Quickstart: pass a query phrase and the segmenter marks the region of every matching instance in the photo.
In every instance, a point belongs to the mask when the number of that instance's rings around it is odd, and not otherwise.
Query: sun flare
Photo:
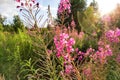
[[[116,6],[119,2],[120,4],[120,0],[95,0],[98,2],[99,10],[100,14],[103,15],[108,13],[115,9]]]

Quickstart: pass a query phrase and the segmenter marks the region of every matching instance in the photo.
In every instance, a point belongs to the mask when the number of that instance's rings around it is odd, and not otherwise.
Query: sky
[[[7,19],[6,23],[7,22],[8,23],[12,23],[12,21],[10,20],[12,20],[14,15],[18,15],[19,13],[19,9],[16,8],[17,4],[15,1],[16,0],[0,0],[0,13],[1,15],[6,17]],[[58,8],[59,0],[38,0],[36,1],[40,3],[41,10],[41,14],[47,15],[47,10],[49,4],[51,8],[51,10],[53,17],[56,17],[57,9]],[[47,16],[43,17],[46,18],[47,18]]]
[[[17,15],[18,13],[16,10],[15,4],[14,0],[0,0],[0,14],[8,18],[8,19],[12,19],[13,15]]]
[[[17,15],[19,11],[16,9],[16,2],[13,0],[0,0],[0,14],[1,14],[6,17],[8,18],[8,22],[10,22],[10,21],[14,15]],[[99,8],[99,12],[103,15],[111,11],[115,8],[117,3],[120,3],[120,0],[96,0],[98,3]],[[41,13],[44,13],[42,14],[47,15],[47,6],[50,5],[51,9],[51,10],[53,17],[57,17],[56,16],[58,5],[60,0],[38,0],[36,1],[40,2],[41,8]],[[88,1],[88,5],[92,0],[87,0]]]
[[[120,3],[120,0],[95,0],[98,2],[99,8],[99,12],[101,12],[101,16],[102,15],[106,14],[110,12],[116,8],[116,4],[119,3]]]

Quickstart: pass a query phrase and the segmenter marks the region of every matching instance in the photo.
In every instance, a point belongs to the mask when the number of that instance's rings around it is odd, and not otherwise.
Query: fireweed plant
[[[65,11],[67,15],[71,13],[70,5],[71,7],[71,5],[69,0],[61,0],[60,3],[59,7],[58,8],[58,14],[60,15],[64,13]]]
[[[71,23],[65,21],[70,17],[71,12],[71,8],[70,10],[71,6],[70,1],[68,0],[60,0],[60,1],[57,13],[60,20],[59,20],[61,24],[61,28],[66,28],[64,27],[71,29],[69,28],[73,29],[74,26],[75,28],[75,23],[73,19],[73,17]]]
[[[65,71],[65,73],[69,73],[68,74],[72,72],[73,67],[71,61],[72,61],[72,57],[70,56],[74,50],[72,46],[75,44],[75,40],[73,38],[69,38],[68,34],[62,33],[61,32],[60,36],[56,36],[54,37],[54,41],[56,49],[57,54],[56,55],[59,59],[59,57],[63,57],[64,61]]]
[[[72,56],[73,52],[75,51],[73,47],[74,43],[75,45],[75,40],[74,39],[69,37],[69,35],[65,33],[61,33],[61,34],[57,36],[57,34],[54,38],[54,41],[56,49],[56,54],[57,58],[63,58],[63,62],[64,60],[63,65],[64,69],[65,70],[61,71],[61,75],[64,76],[65,74],[70,75],[72,73],[76,73],[77,77],[78,80],[81,78],[79,74],[79,72],[75,66],[74,63],[74,56]]]
[[[120,36],[120,29],[116,28],[115,30],[111,30],[107,31],[105,35],[106,35],[107,39],[111,42],[118,43],[120,42],[120,38],[119,40]]]
[[[23,17],[23,21],[30,27],[34,28],[38,28],[38,24],[39,25],[41,20],[43,17],[43,15],[40,15],[39,11],[40,13],[40,7],[39,2],[38,2],[35,0],[17,0],[15,1],[19,4],[15,7],[18,8],[20,12]]]
[[[69,31],[70,26],[74,29],[76,25],[73,19],[72,20],[70,24],[66,27],[64,24],[65,18],[70,16],[71,11],[70,9],[71,5],[69,0],[60,0],[60,4],[58,8],[58,14],[60,18],[61,22],[62,23],[55,28],[57,29],[58,27],[58,32],[56,31],[54,31],[58,33],[54,36],[53,40],[54,42],[55,49],[51,50],[50,51],[49,49],[47,53],[47,47],[46,48],[46,52],[49,56],[49,58],[47,61],[46,65],[44,64],[45,66],[50,63],[51,63],[51,69],[52,69],[55,64],[52,64],[51,55],[51,54],[55,52],[56,55],[55,55],[58,60],[62,60],[61,65],[62,63],[62,70],[58,72],[64,80],[80,80],[82,79],[82,75],[85,75],[86,78],[84,79],[90,80],[94,80],[94,78],[92,78],[96,76],[92,76],[92,73],[94,73],[94,71],[92,71],[92,66],[97,64],[98,65],[102,65],[107,64],[107,58],[113,55],[113,51],[110,42],[113,43],[119,43],[120,41],[119,39],[120,35],[120,29],[110,30],[102,34],[106,36],[101,36],[101,37],[98,41],[97,49],[90,47],[86,50],[84,52],[80,50],[79,51],[79,47],[75,48],[74,45],[76,44],[76,40],[72,37],[77,37],[81,40],[84,40],[84,35],[86,35],[85,33],[81,31],[78,35],[76,31],[70,32]],[[38,2],[35,1],[37,0],[15,0],[21,5],[17,6],[17,7],[23,15],[28,22],[32,27],[36,28],[38,24],[37,22],[40,22],[37,20],[41,20],[42,17],[41,16],[39,17],[36,15],[39,13],[40,9],[39,9],[40,7]],[[120,58],[119,55],[117,58],[117,59],[119,63]],[[35,9],[35,14],[33,11],[32,13],[33,9]],[[109,41],[105,40],[108,39]],[[51,70],[53,71],[56,69]],[[32,22],[33,24],[30,23]],[[56,75],[55,73],[54,76]],[[97,35],[96,33],[95,35]],[[48,65],[47,67],[49,67]],[[45,47],[45,44],[44,45]]]
[[[86,58],[89,57],[90,61],[92,60],[94,62],[101,64],[105,64],[107,61],[107,57],[112,56],[112,50],[109,44],[107,44],[101,40],[98,42],[98,50],[97,50],[90,48],[87,49],[86,52],[81,52],[83,51],[78,50],[78,48],[74,49],[73,46],[75,44],[75,40],[74,39],[69,37],[69,35],[65,33],[61,33],[59,36],[55,36],[54,39],[54,41],[56,49],[56,54],[57,58],[63,58],[64,62],[63,64],[64,66],[64,74],[70,75],[72,72],[78,72],[78,71],[74,65],[76,63],[74,63],[76,59],[80,62]],[[72,55],[73,53],[74,55],[74,56]],[[86,74],[89,75],[91,74]],[[77,71],[74,71],[76,70],[77,70]],[[80,77],[80,74],[79,75]]]
[[[100,38],[99,42],[98,40],[98,46],[97,50],[92,48],[92,47],[89,48],[85,51],[84,52],[79,50],[79,48],[74,49],[74,47],[73,47],[75,44],[75,39],[70,37],[76,32],[72,33],[64,33],[64,31],[60,31],[62,32],[60,34],[55,36],[54,38],[54,42],[56,50],[54,51],[56,51],[56,55],[58,59],[63,58],[63,63],[64,71],[62,71],[62,74],[66,74],[70,76],[73,73],[77,73],[77,79],[81,78],[81,74],[87,75],[85,76],[88,77],[90,76],[92,72],[90,71],[92,70],[91,67],[86,68],[87,65],[83,67],[80,67],[84,69],[79,69],[77,68],[79,67],[75,66],[76,62],[76,58],[80,63],[81,61],[83,65],[84,63],[83,61],[87,59],[88,58],[90,59],[86,62],[89,64],[98,64],[103,65],[107,63],[107,61],[108,57],[113,55],[112,49],[111,46],[108,41],[104,40],[107,39],[110,40],[112,42],[119,42],[118,35],[119,37],[119,29],[116,29],[114,33],[114,31],[110,31],[106,32],[104,37],[106,38],[102,39],[104,38]],[[64,23],[65,17],[64,15],[66,14],[67,16],[68,17],[70,13],[71,12],[70,7],[71,6],[69,0],[61,0],[60,3],[59,7],[58,8],[58,14],[60,17],[61,21],[62,26],[66,26],[62,23]],[[82,39],[84,34],[86,33],[83,32],[79,32],[82,34],[77,34],[77,37],[81,37],[78,39]],[[74,29],[76,25],[75,24],[74,20],[73,19],[70,25],[69,23],[70,27],[71,25]],[[68,27],[69,30],[69,26]]]

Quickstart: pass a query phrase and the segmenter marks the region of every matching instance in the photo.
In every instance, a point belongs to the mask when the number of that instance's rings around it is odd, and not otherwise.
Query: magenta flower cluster
[[[91,56],[93,59],[93,60],[97,61],[98,59],[101,64],[102,64],[106,63],[106,59],[108,56],[112,56],[112,49],[111,49],[109,44],[105,44],[104,42],[100,41],[98,43],[98,50],[94,52],[96,53]]]
[[[110,45],[105,45],[104,49],[102,46],[99,46],[98,51],[96,53],[97,57],[100,61],[102,63],[106,62],[106,57],[108,56],[112,56],[112,51],[110,47]]]
[[[20,9],[20,11],[23,11],[24,10],[28,12],[27,9],[28,7],[30,10],[35,8],[39,8],[39,4],[40,3],[36,2],[36,0],[17,0],[15,1],[21,4],[16,7]]]
[[[60,35],[56,35],[54,38],[54,41],[56,49],[56,55],[58,58],[62,57],[64,61],[64,69],[65,67],[64,72],[67,74],[71,74],[69,73],[74,72],[74,68],[73,67],[72,62],[76,60],[80,61],[83,60],[83,59],[88,57],[92,59],[90,60],[96,61],[94,62],[98,62],[102,64],[106,63],[107,58],[108,56],[112,56],[112,50],[109,44],[107,44],[103,41],[101,39],[98,43],[98,50],[96,50],[92,48],[88,48],[86,51],[86,52],[79,51],[79,50],[77,47],[76,50],[74,50],[73,45],[75,44],[75,40],[74,39],[69,37],[69,35],[65,33],[61,33]],[[73,56],[70,55],[74,52],[75,54],[75,52],[78,53]],[[117,31],[119,32],[118,28],[116,31],[117,33]],[[120,33],[116,34],[119,35],[119,34]]]
[[[120,42],[119,38],[120,36],[120,29],[116,28],[118,29],[112,30],[110,30],[105,33],[105,34],[107,38],[110,42],[115,42],[116,43]]]
[[[16,2],[20,2],[20,0],[16,0]]]
[[[110,22],[111,21],[111,17],[109,15],[105,15],[102,17],[102,21],[105,22]]]
[[[88,56],[95,51],[93,50],[95,49],[89,48],[87,49],[86,52],[79,51],[78,48],[76,49],[77,57],[79,59],[76,59],[80,61],[84,59],[84,57]]]
[[[91,58],[95,61],[97,61],[101,63],[102,64],[104,64],[106,62],[106,58],[109,56],[112,56],[112,48],[111,50],[110,45],[106,44],[101,41],[99,41],[98,44],[98,50],[96,50],[92,48],[89,48],[85,51],[87,52],[78,51],[78,49],[76,49],[77,55],[77,57],[79,61],[83,60],[84,58],[90,56],[90,58]]]
[[[67,74],[71,73],[71,72],[73,68],[71,61],[73,60],[71,56],[71,53],[75,51],[74,50],[73,45],[75,44],[75,40],[74,39],[69,37],[69,35],[65,33],[61,33],[59,36],[55,36],[54,39],[54,41],[56,49],[56,55],[58,58],[61,57],[64,59],[65,73],[69,73]]]
[[[87,52],[78,51],[80,50],[76,49],[77,57],[77,59],[78,61],[82,61],[84,58],[89,56],[94,53],[95,49],[89,48],[85,51]]]
[[[24,1],[28,2],[32,1],[31,2],[35,3],[36,0],[15,0],[16,2],[20,2]]]
[[[60,36],[56,36],[54,37],[54,41],[57,52],[57,57],[64,56],[66,60],[67,55],[68,55],[75,50],[73,48],[72,46],[75,44],[75,40],[73,38],[69,38],[69,35],[65,33],[61,33]]]
[[[58,8],[58,13],[59,15],[64,12],[67,11],[68,15],[71,11],[71,8],[70,10],[71,5],[69,0],[61,0],[60,3],[59,7]]]

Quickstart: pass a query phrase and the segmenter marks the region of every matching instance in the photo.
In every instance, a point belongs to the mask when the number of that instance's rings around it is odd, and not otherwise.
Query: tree
[[[90,6],[92,6],[94,10],[94,12],[98,12],[98,3],[94,0],[90,3]]]
[[[85,14],[83,14],[87,7],[86,8],[87,2],[86,0],[70,0],[71,4],[71,18],[73,15],[73,18],[76,24],[76,29],[79,33],[81,30],[81,26],[80,26],[78,21],[78,17],[77,13],[80,12],[81,13],[80,17],[81,15],[80,19],[82,20],[82,19],[84,15]]]
[[[4,23],[6,19],[6,18],[1,15],[0,16],[0,30],[3,31],[5,25],[4,24]]]
[[[97,30],[97,26],[95,25],[97,22],[97,17],[94,13],[94,8],[91,6],[89,6],[82,14],[79,12],[78,11],[77,16],[80,28],[81,28],[81,30],[88,34],[90,34],[96,31]],[[83,16],[82,17],[82,15],[83,15]]]
[[[15,15],[13,21],[13,28],[15,32],[18,32],[18,28],[19,29],[23,31],[24,26],[21,20],[20,21],[20,17],[17,15]]]
[[[0,16],[0,22],[3,26],[4,25],[4,21],[7,19],[1,15]]]
[[[70,12],[69,17],[65,15],[67,14],[64,14],[64,16],[66,16],[64,22],[65,26],[67,24],[71,25],[70,24],[72,21],[73,19],[75,21],[76,27],[75,27],[78,32],[79,33],[82,29],[84,26],[84,30],[89,28],[91,26],[93,26],[93,28],[95,25],[94,26],[92,25],[95,24],[95,23],[97,19],[98,15],[97,11],[98,13],[98,5],[96,1],[94,0],[93,0],[89,6],[87,8],[87,0],[70,0],[71,7],[70,5],[71,9],[70,7],[71,11],[71,14]],[[58,17],[59,19],[59,14]]]

